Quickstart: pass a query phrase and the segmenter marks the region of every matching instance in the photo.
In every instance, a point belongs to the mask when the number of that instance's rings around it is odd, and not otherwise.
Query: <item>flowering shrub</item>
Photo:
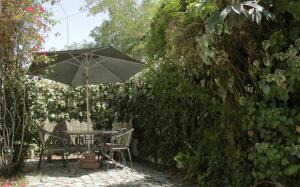
[[[47,25],[55,23],[50,19],[51,13],[47,12],[38,1],[33,0],[16,1],[18,0],[1,0],[0,31],[0,75],[1,79],[0,83],[1,88],[0,93],[0,116],[1,126],[0,130],[1,140],[1,160],[2,158],[1,173],[6,177],[16,175],[21,169],[25,159],[27,146],[31,141],[31,136],[27,135],[31,132],[31,120],[28,115],[28,108],[30,104],[27,95],[27,82],[29,78],[26,73],[29,62],[33,59],[32,54],[33,50],[39,50],[42,45],[48,29]]]

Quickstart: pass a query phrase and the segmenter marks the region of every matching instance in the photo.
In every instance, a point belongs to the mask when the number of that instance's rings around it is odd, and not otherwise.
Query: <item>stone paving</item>
[[[37,161],[30,161],[26,163],[25,177],[28,182],[27,186],[31,186],[38,187],[43,186],[48,187],[52,186],[77,187],[91,187],[95,186],[108,187],[169,187],[191,187],[196,185],[185,184],[175,177],[149,168],[142,165],[143,164],[134,163],[134,168],[133,170],[127,167],[120,168],[116,169],[114,168],[108,169],[102,168],[94,170],[82,169],[76,169],[76,162],[70,162],[71,171],[68,172],[67,169],[63,168],[61,161],[57,160],[47,164],[45,171],[42,173],[38,173],[36,170]]]

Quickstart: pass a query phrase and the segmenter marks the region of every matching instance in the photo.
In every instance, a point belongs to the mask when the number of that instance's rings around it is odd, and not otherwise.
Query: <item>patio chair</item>
[[[41,128],[37,128],[41,144],[41,149],[39,161],[38,165],[38,169],[44,168],[43,167],[43,162],[45,162],[45,157],[55,154],[53,153],[62,155],[63,165],[64,167],[68,166],[68,155],[67,140],[64,138],[60,137],[53,133],[47,131]],[[52,139],[53,143],[49,143],[47,137]],[[65,158],[66,156],[66,160]]]
[[[52,123],[46,124],[42,129],[41,127],[37,127],[37,131],[39,135],[41,146],[40,161],[39,159],[38,169],[40,169],[44,161],[45,163],[44,157],[50,158],[53,155],[61,155],[62,157],[63,162],[63,166],[66,167],[68,166],[68,155],[76,149],[76,147],[72,145],[71,146],[71,141],[70,136],[69,136],[63,132],[68,130],[68,128],[65,121],[64,120],[60,120],[54,127]]]
[[[109,160],[108,163],[107,168],[109,168],[109,162],[112,161],[117,167],[117,163],[113,158],[115,152],[116,152],[120,154],[123,162],[126,164],[126,160],[125,160],[123,152],[126,151],[127,151],[130,163],[130,167],[133,169],[132,163],[130,150],[129,147],[131,142],[132,132],[135,130],[132,128],[130,129],[123,129],[117,134],[112,136],[111,138],[111,142],[104,145],[105,152],[109,152],[107,153],[110,155],[104,154]]]

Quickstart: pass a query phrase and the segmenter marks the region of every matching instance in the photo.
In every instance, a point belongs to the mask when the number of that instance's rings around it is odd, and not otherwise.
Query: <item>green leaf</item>
[[[263,61],[266,67],[267,65],[267,67],[271,66],[271,61],[269,57],[267,56],[268,57],[263,57]]]
[[[264,142],[261,143],[257,143],[256,142],[255,147],[259,153],[261,153],[265,151],[265,149],[266,151],[269,145],[268,143]]]
[[[298,173],[299,170],[300,172],[300,164],[296,164],[298,165],[291,165],[285,168],[284,170],[284,174],[288,176],[290,176],[294,175]]]
[[[264,94],[267,95],[270,93],[270,86],[269,85],[265,85],[261,87]]]
[[[259,159],[261,163],[266,164],[267,164],[268,160],[269,159],[265,156],[260,156]]]
[[[266,52],[271,45],[271,41],[267,40],[264,40],[262,43],[263,48]]]
[[[264,173],[260,172],[257,172],[258,178],[260,179],[264,179],[266,177]]]
[[[290,163],[289,162],[285,157],[284,159],[282,159],[281,164],[282,166],[286,166]]]

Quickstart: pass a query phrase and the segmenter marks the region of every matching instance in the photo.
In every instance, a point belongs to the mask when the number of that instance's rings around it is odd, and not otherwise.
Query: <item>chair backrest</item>
[[[37,127],[37,131],[39,136],[39,138],[43,147],[45,147],[46,141],[46,139],[45,134],[46,136],[45,130],[39,127]]]
[[[84,131],[88,131],[93,130],[93,124],[92,123],[82,122],[80,125],[81,130]]]
[[[71,119],[69,123],[67,123],[68,125],[68,130],[73,131],[81,130],[80,129],[80,124],[79,120]]]
[[[120,144],[125,147],[129,147],[131,142],[132,136],[132,132],[135,130],[132,128],[130,129],[124,129],[122,130],[117,134],[113,136],[112,137],[112,142]]]
[[[132,127],[131,129],[127,129],[125,133],[124,134],[122,141],[122,145],[127,146],[125,147],[129,147],[131,142],[132,137],[132,133],[134,130]]]
[[[48,118],[44,123],[44,125],[43,126],[38,128],[38,130],[40,138],[41,138],[42,135],[43,137],[43,139],[46,143],[50,137],[48,133],[45,133],[40,130],[44,130],[44,131],[52,133],[57,125],[57,122],[53,121],[49,121]],[[41,133],[43,134],[40,134]]]
[[[112,124],[112,130],[120,130],[125,128],[127,129],[131,129],[132,127],[132,117],[129,122],[116,122],[114,119],[114,122]]]
[[[44,147],[48,144],[63,144],[68,140],[63,137],[61,137],[51,132],[47,131],[40,127],[37,127],[37,129],[39,136],[40,139],[43,147]],[[49,137],[47,140],[45,138],[46,136]]]
[[[71,119],[69,123],[67,123],[68,129],[70,131],[81,131],[81,124],[79,120]],[[74,145],[76,142],[76,136],[71,136],[70,139],[71,137],[71,141]]]
[[[114,122],[112,125],[112,130],[121,130],[123,127],[123,122]]]
[[[65,131],[68,131],[68,127],[66,121],[62,120],[60,120],[57,122],[49,122],[48,120],[44,123],[43,127],[39,127],[38,130],[39,135],[41,142],[44,146],[47,144],[62,144],[62,141],[59,139],[55,137],[58,137],[64,139],[68,141],[70,140],[70,136],[65,133]]]

